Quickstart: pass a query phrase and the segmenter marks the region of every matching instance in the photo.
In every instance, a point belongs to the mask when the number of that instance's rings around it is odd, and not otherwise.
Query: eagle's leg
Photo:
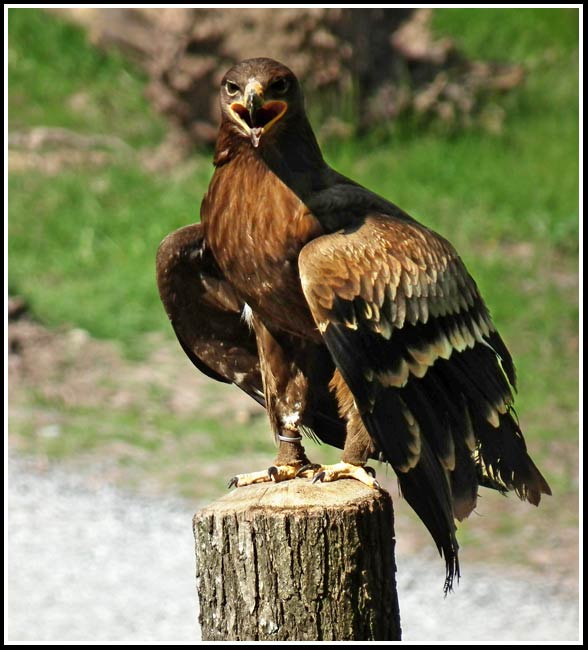
[[[264,386],[266,406],[271,426],[279,443],[278,453],[273,465],[266,470],[237,475],[230,481],[229,486],[239,487],[255,483],[274,481],[279,482],[299,477],[310,477],[314,472],[306,467],[311,466],[302,444],[300,428],[303,423],[309,387],[307,373],[302,370],[296,358],[296,351],[301,345],[300,341],[289,335],[272,333],[253,313],[252,325],[256,335]]]
[[[331,389],[335,392],[341,416],[346,420],[346,437],[341,462],[331,465],[315,466],[313,482],[329,482],[344,478],[353,478],[376,490],[380,487],[375,478],[375,471],[370,467],[366,467],[366,463],[370,457],[376,456],[376,450],[372,440],[364,426],[350,391],[337,369],[330,383]]]
[[[374,489],[380,489],[379,483],[375,480],[375,469],[366,466],[367,459],[374,454],[373,442],[357,414],[357,423],[353,417],[348,420],[346,440],[342,456],[341,462],[331,465],[314,466],[313,483],[320,482],[329,482],[345,478],[353,478]]]

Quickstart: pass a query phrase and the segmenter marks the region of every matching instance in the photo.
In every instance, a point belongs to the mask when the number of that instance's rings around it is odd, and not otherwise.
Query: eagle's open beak
[[[245,105],[236,102],[231,104],[230,108],[249,136],[254,147],[258,147],[262,135],[268,132],[276,122],[280,120],[286,112],[288,107],[287,103],[283,101],[271,100],[266,102],[264,99],[263,88],[259,82],[252,80],[247,85],[244,93]]]

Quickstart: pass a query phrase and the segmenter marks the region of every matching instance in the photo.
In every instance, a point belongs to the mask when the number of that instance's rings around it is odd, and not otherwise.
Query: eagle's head
[[[250,140],[252,144],[256,148],[279,131],[288,119],[303,109],[303,96],[298,80],[292,71],[283,64],[268,58],[254,58],[242,61],[230,69],[224,76],[221,83],[220,101],[223,121],[231,124],[233,131]]]

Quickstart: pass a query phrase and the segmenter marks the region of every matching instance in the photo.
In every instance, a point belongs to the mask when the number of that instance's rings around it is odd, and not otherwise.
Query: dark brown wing
[[[204,241],[201,224],[185,226],[169,235],[162,241],[157,254],[157,280],[161,299],[179,341],[186,354],[197,368],[213,379],[228,383],[234,383],[264,406],[263,389],[255,336],[241,316],[245,304],[239,299],[230,285],[225,281]]]
[[[457,550],[452,516],[466,517],[475,505],[478,483],[503,490],[512,489],[535,505],[539,503],[541,493],[550,493],[549,487],[529,457],[512,409],[515,374],[512,360],[494,325],[473,281],[450,243],[413,221],[374,214],[354,227],[315,239],[302,249],[299,264],[303,289],[317,325],[337,365],[354,396],[366,428],[386,458],[397,471],[405,497],[421,517],[448,558]]]
[[[157,280],[161,299],[181,346],[194,365],[209,377],[225,383],[234,383],[265,407],[262,378],[255,334],[242,318],[244,304],[230,284],[223,277],[204,239],[201,224],[182,228],[168,235],[160,245],[157,255]],[[342,448],[345,440],[345,423],[338,417],[337,406],[328,388],[329,376],[327,371],[322,377],[313,377],[313,401],[306,415],[313,426],[308,431],[327,443]]]

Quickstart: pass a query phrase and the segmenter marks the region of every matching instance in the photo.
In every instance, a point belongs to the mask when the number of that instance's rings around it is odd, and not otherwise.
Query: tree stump
[[[384,491],[378,492],[352,479],[315,485],[308,480],[296,479],[276,484],[261,484],[238,488],[197,513],[194,518],[200,621],[203,640],[400,640],[400,627],[395,575],[393,510],[390,495]]]

